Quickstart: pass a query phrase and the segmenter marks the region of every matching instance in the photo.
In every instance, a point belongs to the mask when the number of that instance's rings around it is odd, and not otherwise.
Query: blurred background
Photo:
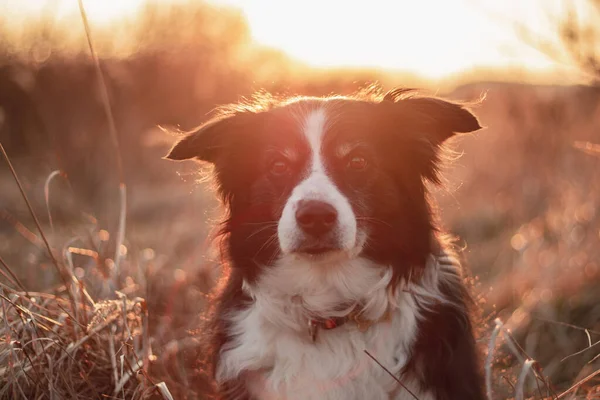
[[[494,359],[494,390],[498,398],[511,398],[524,358],[533,357],[539,380],[531,378],[525,386],[530,397],[549,398],[598,370],[600,327],[600,9],[599,0],[454,0],[348,2],[340,0],[271,1],[267,0],[84,0],[91,35],[100,63],[118,136],[119,151],[115,148],[77,0],[0,0],[0,140],[16,169],[52,247],[59,253],[69,246],[95,254],[74,254],[74,275],[85,284],[93,299],[114,298],[114,290],[146,298],[149,306],[149,336],[155,356],[154,373],[169,384],[173,392],[189,393],[191,374],[186,365],[195,344],[188,339],[219,272],[209,237],[221,211],[206,183],[199,182],[199,166],[194,163],[172,163],[161,158],[178,138],[158,126],[187,130],[202,123],[216,106],[266,91],[281,95],[350,94],[375,84],[386,90],[400,85],[459,100],[485,99],[474,108],[486,130],[459,138],[451,144],[459,156],[445,168],[445,186],[434,190],[446,229],[460,237],[483,316],[477,330],[485,352],[498,317],[504,325],[507,346],[498,341]],[[29,290],[52,291],[60,281],[5,161],[0,164],[0,255]],[[118,238],[121,205],[119,159],[127,194],[125,240]],[[594,377],[572,392],[583,398],[600,398]],[[115,273],[115,246],[123,260]]]

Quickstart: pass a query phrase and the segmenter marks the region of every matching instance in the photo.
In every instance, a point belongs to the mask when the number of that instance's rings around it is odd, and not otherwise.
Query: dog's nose
[[[298,224],[304,232],[312,236],[321,236],[332,230],[337,220],[337,212],[335,208],[329,204],[321,201],[311,200],[299,202],[295,216]]]

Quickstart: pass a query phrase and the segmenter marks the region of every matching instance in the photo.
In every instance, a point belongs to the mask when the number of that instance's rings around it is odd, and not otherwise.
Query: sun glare
[[[99,22],[108,22],[117,17],[130,16],[134,15],[139,10],[140,6],[144,4],[144,0],[119,0],[115,1],[99,0],[84,0],[84,5],[88,14],[94,19]]]
[[[521,67],[529,69],[544,69],[551,66],[551,62],[534,50],[522,44],[516,36],[514,26],[508,22],[495,19],[498,15],[509,15],[529,19],[543,11],[540,0],[533,0],[526,6],[516,0],[501,2],[502,6],[498,11],[498,2],[494,3],[484,0],[434,0],[406,1],[372,0],[367,3],[336,0],[273,1],[267,0],[221,0],[216,2],[230,4],[242,8],[247,17],[255,40],[261,43],[285,50],[290,55],[315,66],[329,67],[358,66],[403,70],[434,78],[472,68],[483,67]]]
[[[297,60],[319,67],[365,67],[406,71],[428,78],[440,78],[469,69],[518,67],[527,70],[548,70],[554,67],[550,60],[520,41],[509,19],[516,17],[535,25],[540,23],[539,15],[543,14],[544,0],[494,2],[493,0],[422,0],[418,1],[398,0],[372,0],[367,3],[342,0],[295,0],[283,1],[261,0],[210,0],[215,4],[240,7],[246,17],[254,39],[258,43],[282,50]],[[147,1],[159,3],[184,3],[189,0],[84,0],[89,19],[93,24],[107,24],[125,17],[134,17]],[[78,16],[77,0],[30,0],[24,1],[0,0],[0,11],[9,17],[42,14],[51,10],[57,18]],[[503,22],[494,18],[499,15],[507,17]]]

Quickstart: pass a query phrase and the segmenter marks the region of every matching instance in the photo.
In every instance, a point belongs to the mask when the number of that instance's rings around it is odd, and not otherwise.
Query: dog
[[[480,130],[479,121],[464,105],[403,88],[386,92],[327,97],[263,98],[219,109],[218,115],[178,141],[166,157],[172,160],[196,159],[212,164],[214,181],[227,213],[220,232],[224,249],[224,275],[216,291],[204,333],[207,345],[204,361],[218,387],[218,399],[321,399],[338,400],[359,399],[484,400],[481,372],[473,330],[472,303],[457,256],[440,228],[429,192],[430,185],[439,183],[439,168],[446,140],[457,134]]]

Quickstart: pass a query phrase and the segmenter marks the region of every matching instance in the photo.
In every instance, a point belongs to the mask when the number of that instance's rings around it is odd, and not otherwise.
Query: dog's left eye
[[[270,173],[275,176],[281,176],[285,174],[289,171],[289,165],[285,160],[281,159],[276,159],[270,163],[269,168]]]
[[[355,156],[350,157],[347,163],[347,168],[354,171],[361,171],[366,169],[368,165],[368,160],[364,157],[359,155],[355,155]]]

